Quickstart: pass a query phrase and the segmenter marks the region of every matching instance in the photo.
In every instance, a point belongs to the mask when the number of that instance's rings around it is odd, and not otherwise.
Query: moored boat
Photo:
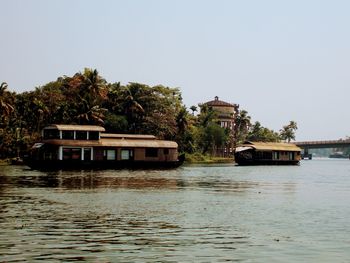
[[[142,168],[175,168],[181,165],[184,160],[184,156],[179,156],[177,143],[173,141],[159,140],[152,135],[112,134],[106,133],[104,128],[100,126],[82,125],[51,125],[43,129],[41,141],[33,145],[30,155],[25,160],[25,164],[33,169],[44,170],[69,169],[96,169],[129,168],[133,169]]]
[[[239,165],[295,165],[299,164],[301,157],[301,149],[295,145],[290,143],[282,143],[260,142],[252,142],[248,141],[236,148],[235,153],[235,162]]]
[[[328,156],[330,157],[328,158],[335,158],[342,159],[346,159],[350,158],[349,155],[347,155],[342,152],[334,152]]]

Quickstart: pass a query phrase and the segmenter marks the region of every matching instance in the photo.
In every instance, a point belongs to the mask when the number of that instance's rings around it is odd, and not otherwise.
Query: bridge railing
[[[342,139],[338,140],[333,140],[315,141],[309,141],[293,142],[295,144],[299,146],[306,146],[311,145],[309,146],[316,145],[349,145],[350,143],[350,139]]]

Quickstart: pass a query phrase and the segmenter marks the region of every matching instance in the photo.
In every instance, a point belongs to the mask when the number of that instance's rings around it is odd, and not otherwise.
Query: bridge
[[[312,157],[308,152],[309,149],[331,148],[337,148],[350,147],[350,139],[342,139],[338,140],[318,141],[312,141],[296,142],[292,142],[304,150],[304,154],[303,156],[308,158],[311,159]]]

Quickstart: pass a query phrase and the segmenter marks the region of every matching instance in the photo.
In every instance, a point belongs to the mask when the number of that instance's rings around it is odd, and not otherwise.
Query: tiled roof
[[[235,104],[229,103],[224,101],[218,100],[220,99],[216,96],[214,100],[206,102],[205,104],[209,106],[222,106],[231,107],[235,107]]]

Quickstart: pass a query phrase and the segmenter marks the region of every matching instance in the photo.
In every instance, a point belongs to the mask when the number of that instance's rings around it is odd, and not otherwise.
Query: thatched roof
[[[289,143],[285,143],[265,142],[254,142],[248,141],[236,148],[236,152],[250,149],[254,149],[262,151],[287,151],[300,152],[302,148],[300,148],[294,144]]]
[[[101,136],[101,138],[106,138],[114,139],[112,138],[125,139],[144,139],[153,140],[157,138],[153,135],[147,135],[129,134],[118,134],[102,133]]]
[[[92,140],[61,140],[57,139],[49,140],[45,140],[44,143],[55,145],[58,145],[74,147],[123,147],[128,148],[126,147],[137,148],[177,148],[178,144],[173,141],[158,140],[140,139],[113,139],[110,138],[106,139],[102,139],[94,141]]]
[[[95,131],[104,132],[105,130],[104,128],[100,126],[90,125],[75,125],[57,124],[53,124],[44,128],[45,130],[50,129],[55,129],[65,131]]]

